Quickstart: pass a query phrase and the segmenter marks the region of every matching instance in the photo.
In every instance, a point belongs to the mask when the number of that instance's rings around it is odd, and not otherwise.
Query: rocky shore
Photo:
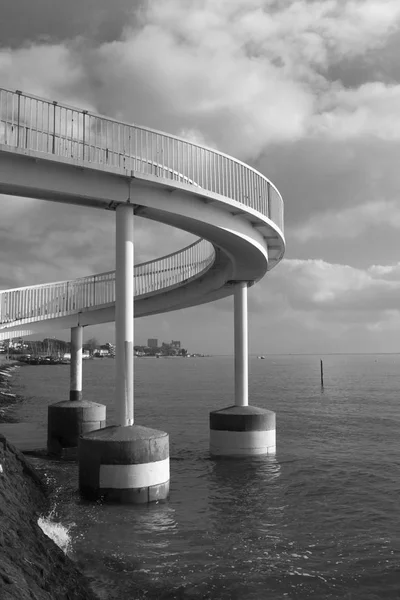
[[[10,409],[18,402],[22,399],[12,392],[11,379],[16,370],[20,368],[18,363],[14,362],[2,361],[0,362],[0,422],[6,423],[9,422],[14,422],[15,420],[10,413]]]
[[[47,515],[50,510],[47,487],[26,457],[5,439],[0,432],[0,600],[98,600],[90,588],[89,582],[80,572],[75,565],[53,541],[42,530],[38,523],[38,519]],[[12,416],[12,409],[16,402],[23,400],[12,392],[12,376],[19,367],[17,363],[2,361],[0,365],[0,422],[7,423],[15,420]]]
[[[44,534],[38,523],[38,517],[48,514],[49,508],[46,487],[27,459],[0,434],[0,599],[8,600],[98,600],[91,590],[88,581],[79,571],[75,565],[53,541]]]

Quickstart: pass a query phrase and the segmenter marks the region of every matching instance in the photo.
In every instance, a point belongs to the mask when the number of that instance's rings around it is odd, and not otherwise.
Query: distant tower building
[[[172,340],[171,343],[171,347],[178,350],[181,348],[181,343],[180,341],[176,341]]]
[[[158,348],[158,339],[156,339],[150,338],[152,339],[148,339],[148,341],[147,346],[151,348]]]

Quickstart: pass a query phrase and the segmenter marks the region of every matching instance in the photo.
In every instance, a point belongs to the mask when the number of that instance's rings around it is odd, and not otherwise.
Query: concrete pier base
[[[48,454],[53,455],[66,460],[76,460],[78,456],[78,440],[81,435],[91,431],[100,429],[105,427],[106,423],[106,406],[101,404],[80,400],[62,401],[48,407],[48,425],[47,446]]]
[[[89,500],[103,499],[110,502],[140,504],[167,499],[169,492],[170,468],[169,463],[169,437],[167,433],[137,425],[129,426],[112,426],[83,435],[79,441],[79,488],[82,496]]]
[[[270,454],[276,454],[276,435],[275,412],[252,406],[235,406],[237,405],[214,411],[210,413],[210,453],[214,456],[250,456]]]

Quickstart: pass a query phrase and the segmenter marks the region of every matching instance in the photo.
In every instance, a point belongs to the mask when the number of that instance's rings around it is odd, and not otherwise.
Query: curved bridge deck
[[[10,90],[0,89],[0,193],[30,197],[113,210],[121,203],[132,202],[136,214],[180,228],[205,238],[174,254],[135,267],[135,316],[143,316],[208,302],[230,294],[232,281],[255,282],[282,259],[285,246],[283,234],[283,201],[277,189],[267,178],[247,165],[224,154],[154,130],[124,123],[61,104]],[[115,275],[111,272],[73,280],[0,292],[0,339],[45,330],[49,327],[59,328],[93,324],[114,319]]]

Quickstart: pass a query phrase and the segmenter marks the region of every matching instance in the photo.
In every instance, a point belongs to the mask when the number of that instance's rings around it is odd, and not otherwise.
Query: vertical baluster
[[[21,92],[17,90],[16,92],[17,96],[17,121],[16,125],[17,131],[17,141],[16,146],[19,147],[20,139],[20,119],[21,99]]]
[[[88,150],[86,153],[85,149],[86,141],[86,119],[87,111],[85,110],[83,111],[82,112],[82,159],[83,161],[91,159],[90,158],[90,130],[89,128],[89,133]]]
[[[99,163],[103,163],[104,161],[104,145],[103,132],[104,124],[103,126],[103,121],[104,120],[96,118],[99,130],[98,148],[99,152]]]
[[[163,176],[166,178],[170,178],[170,174],[169,170],[170,166],[170,139],[169,137],[165,137],[164,139],[163,137],[163,147],[164,169]]]
[[[18,296],[16,291],[14,291],[12,292],[13,296],[13,320],[16,320],[18,316]]]
[[[41,106],[41,120],[40,124],[41,130],[41,134],[40,141],[41,139],[40,146],[40,152],[44,152],[46,147],[45,144],[45,109],[44,104],[41,100],[40,104]]]
[[[253,177],[252,179],[253,172],[249,169],[247,169],[248,173],[248,202],[249,202],[248,206],[255,208],[254,202],[253,187]]]
[[[128,148],[127,153],[129,157],[126,167],[129,171],[133,171],[133,162],[132,158],[133,154],[133,141],[132,137],[134,134],[134,128],[132,127],[128,127],[127,133],[128,139]]]
[[[158,174],[156,172],[156,166],[153,164],[155,163],[154,158],[154,134],[150,132],[150,159],[148,158],[150,161],[150,174],[154,175]]]
[[[108,157],[109,150],[108,131],[108,122],[106,122],[104,123],[105,127],[105,147],[106,151],[105,160],[106,164],[108,164],[109,155]]]
[[[52,289],[52,295],[51,306],[52,310],[51,310],[53,317],[57,316],[57,309],[58,291],[59,287],[57,286],[52,286],[51,291]]]
[[[38,290],[36,286],[33,290],[32,299],[31,312],[30,316],[36,319],[37,319],[38,313]]]
[[[268,216],[268,211],[266,191],[267,187],[265,178],[260,178],[260,200],[262,212],[265,216]]]
[[[171,139],[171,166],[172,170],[171,177],[174,181],[175,178],[175,140],[173,139]]]
[[[254,171],[250,171],[251,189],[251,197],[252,205],[255,209],[257,205],[257,199],[255,191],[256,183],[255,175]]]
[[[68,128],[69,112],[71,112],[67,109],[65,110],[64,111],[65,118],[64,137],[64,156],[67,156],[69,152],[68,147],[69,149],[69,137]]]
[[[255,207],[257,211],[261,212],[260,208],[259,185],[259,179],[258,175],[254,173],[253,175],[253,179],[254,191],[253,190],[254,195],[254,199]]]
[[[8,307],[9,317],[9,321],[13,322],[15,319],[14,300],[14,292],[10,292],[9,294],[8,301]]]
[[[51,131],[50,122],[50,115],[49,104],[46,102],[43,103],[45,113],[44,124],[43,124],[45,132],[45,139],[44,150],[46,153],[50,153],[49,147],[51,146],[49,145],[50,139],[50,129]]]
[[[33,119],[33,115],[32,110],[33,112],[33,99],[31,99],[29,105],[29,144],[27,144],[27,148],[29,149],[33,149],[33,142],[32,138],[33,128],[32,123]]]
[[[6,312],[5,309],[5,302],[6,294],[3,292],[1,292],[0,295],[0,323],[4,323],[5,321]]]
[[[44,314],[44,288],[41,286],[38,291],[39,295],[39,314],[40,318],[42,318]]]
[[[243,171],[243,186],[244,186],[242,198],[242,202],[246,205],[248,205],[248,171],[246,167],[242,167]]]
[[[229,185],[230,189],[229,192],[229,196],[230,198],[234,198],[234,164],[232,160],[229,160]]]
[[[119,145],[119,128],[118,124],[115,123],[111,123],[112,144],[113,156],[113,166],[118,167],[119,165],[119,154],[120,150]]]
[[[211,154],[210,152],[210,187],[211,191],[216,192],[215,179],[215,155],[213,151]]]
[[[25,288],[22,292],[22,311],[21,317],[22,319],[26,319],[28,315],[28,308],[27,310],[28,302],[29,288]]]
[[[49,314],[50,304],[50,291],[49,286],[46,286],[45,291],[45,296],[46,300],[45,301],[45,312],[46,318],[47,318]]]
[[[34,100],[34,119],[35,139],[35,143],[32,148],[33,149],[37,151],[38,149],[38,142],[39,144],[38,137],[38,104],[37,100]]]
[[[4,131],[4,144],[7,145],[8,141],[8,93],[3,91],[2,96],[2,110],[4,105],[4,117],[2,112],[2,118],[4,118],[4,124],[5,122]]]
[[[134,156],[133,169],[137,171],[139,170],[138,167],[138,153],[139,131],[135,126],[134,131]]]
[[[185,151],[186,159],[186,167],[184,173],[186,173],[187,177],[187,179],[186,183],[189,184],[190,182],[190,159],[191,161],[190,152],[190,144],[186,142],[184,144],[186,148],[185,147],[186,153]]]
[[[218,182],[218,194],[223,194],[223,178],[224,172],[223,174],[222,158],[223,158],[219,153],[217,156]]]
[[[23,291],[23,303],[22,316],[25,320],[27,318],[29,314],[28,306],[28,302],[30,290],[29,288]]]
[[[38,295],[39,295],[38,299],[38,303],[39,311],[38,315],[41,319],[44,314],[44,288],[41,286],[38,290]]]
[[[141,267],[137,266],[135,268],[135,294],[139,296],[141,294],[140,283],[140,268]]]
[[[62,155],[62,137],[61,139],[62,133],[62,110],[60,106],[58,109],[58,127],[57,136],[58,142],[56,146],[57,150],[57,155]],[[56,109],[56,113],[57,115],[57,111]]]
[[[47,319],[50,315],[51,309],[51,304],[50,300],[51,294],[51,288],[48,286],[46,286],[46,303],[45,301],[46,309],[45,314]]]

